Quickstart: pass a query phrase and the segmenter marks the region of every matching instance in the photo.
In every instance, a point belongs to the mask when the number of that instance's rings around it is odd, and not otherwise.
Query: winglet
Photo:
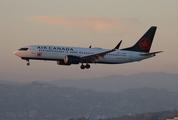
[[[121,40],[114,49],[119,49],[120,46],[122,42],[122,40]]]

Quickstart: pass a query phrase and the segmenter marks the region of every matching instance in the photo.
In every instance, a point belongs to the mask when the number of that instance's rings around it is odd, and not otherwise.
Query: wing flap
[[[122,39],[117,45],[116,47],[110,50],[104,51],[101,52],[88,55],[84,55],[79,57],[83,60],[94,62],[96,60],[98,60],[105,57],[107,53],[109,53],[115,51],[117,48],[118,50],[122,42]],[[90,46],[89,48],[91,48]]]
[[[115,49],[110,50],[106,51],[105,51],[93,54],[89,55],[85,55],[79,57],[82,59],[92,61],[98,60],[105,57],[107,53],[109,53],[115,51]]]

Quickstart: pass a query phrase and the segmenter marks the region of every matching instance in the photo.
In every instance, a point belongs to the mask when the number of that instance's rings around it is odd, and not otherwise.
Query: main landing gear
[[[84,66],[82,62],[82,65],[79,67],[82,69],[86,69],[84,68],[89,69],[90,67],[90,65],[88,63],[85,65]]]

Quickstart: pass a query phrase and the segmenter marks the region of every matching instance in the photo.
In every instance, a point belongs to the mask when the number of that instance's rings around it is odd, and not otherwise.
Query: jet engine
[[[68,55],[64,57],[64,63],[67,64],[79,64],[80,60],[80,57],[69,55]]]
[[[56,62],[58,63],[56,64],[61,65],[72,65],[69,63],[70,64],[66,63],[68,64],[64,63],[64,60],[60,60]]]

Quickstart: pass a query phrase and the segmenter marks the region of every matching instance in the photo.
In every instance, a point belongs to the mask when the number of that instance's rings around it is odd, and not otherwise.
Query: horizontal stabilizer
[[[157,52],[145,53],[139,55],[144,56],[155,55],[155,54],[163,52],[164,51],[157,51]]]

